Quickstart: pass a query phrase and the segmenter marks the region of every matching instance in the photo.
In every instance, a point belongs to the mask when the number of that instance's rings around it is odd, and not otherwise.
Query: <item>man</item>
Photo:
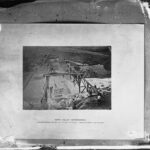
[[[53,88],[53,86],[51,86],[50,89],[50,98],[52,98]]]

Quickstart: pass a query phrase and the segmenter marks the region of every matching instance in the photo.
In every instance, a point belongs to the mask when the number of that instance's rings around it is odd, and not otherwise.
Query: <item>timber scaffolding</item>
[[[84,73],[77,73],[79,74],[75,73],[66,73],[55,72],[46,74],[42,75],[46,78],[46,84],[48,88],[49,80],[50,76],[60,76],[69,75],[73,77],[75,82],[79,87],[79,93],[83,93],[85,90],[86,89],[88,93],[89,89],[89,88],[93,88],[91,89],[96,93],[98,93],[98,89],[92,85],[83,77]],[[83,86],[81,86],[81,81],[83,84]],[[81,89],[81,88],[83,88],[82,92]]]
[[[43,74],[43,78],[44,76],[46,80],[46,83],[44,89],[44,94],[43,98],[47,101],[48,95],[49,84],[50,76],[62,76],[69,75],[71,80],[71,75],[73,78],[73,82],[78,85],[79,89],[79,93],[83,93],[86,90],[89,94],[90,95],[95,95],[99,96],[98,95],[102,96],[101,90],[89,83],[85,78],[86,77],[85,73],[80,72],[76,70],[75,69],[74,67],[69,64],[71,63],[68,63],[68,60],[66,61],[68,65],[67,64],[68,68],[68,72],[52,72],[45,74]],[[76,64],[74,65],[80,66],[82,65],[78,65]],[[81,85],[82,82],[82,87]],[[71,62],[72,64],[72,61]]]

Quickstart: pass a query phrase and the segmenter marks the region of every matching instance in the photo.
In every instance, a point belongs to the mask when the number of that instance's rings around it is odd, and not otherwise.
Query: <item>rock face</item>
[[[98,64],[98,65],[87,66],[82,68],[85,72],[86,70],[86,77],[91,78],[97,77],[98,78],[108,78],[106,77],[110,78],[111,76],[111,70],[107,70],[103,67],[105,66],[103,65]]]

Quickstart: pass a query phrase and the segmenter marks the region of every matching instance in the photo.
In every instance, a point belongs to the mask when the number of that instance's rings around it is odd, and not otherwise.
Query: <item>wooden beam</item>
[[[51,72],[53,73],[43,74],[44,77],[49,76],[55,76],[68,75],[83,75],[83,73],[74,73],[60,72]]]

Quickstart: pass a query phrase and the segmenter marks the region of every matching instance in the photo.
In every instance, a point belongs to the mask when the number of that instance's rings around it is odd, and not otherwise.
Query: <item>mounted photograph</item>
[[[111,46],[49,46],[23,46],[23,109],[26,110],[106,110],[111,110]]]

